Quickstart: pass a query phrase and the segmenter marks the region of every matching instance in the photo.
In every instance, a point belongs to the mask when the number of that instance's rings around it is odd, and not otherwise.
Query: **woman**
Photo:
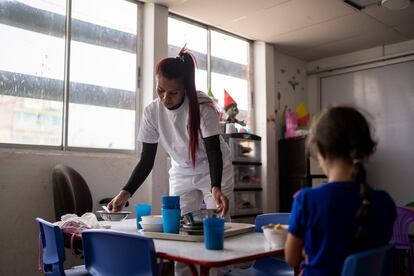
[[[218,117],[218,111],[213,101],[205,94],[196,90],[195,83],[195,60],[192,54],[184,47],[176,58],[167,58],[160,61],[156,66],[157,89],[158,98],[145,108],[138,136],[138,140],[143,143],[141,158],[127,183],[115,198],[108,204],[108,208],[113,211],[118,211],[122,209],[127,201],[135,192],[144,181],[152,169],[154,163],[158,142],[160,142],[171,158],[172,167],[169,172],[169,181],[170,195],[180,195],[180,206],[182,214],[199,209],[203,199],[208,208],[217,208],[221,216],[225,216],[229,208],[229,200],[232,196],[233,188],[232,168],[229,148],[220,135],[220,129]]]
[[[318,187],[301,190],[295,197],[289,222],[288,236],[285,248],[286,261],[293,267],[297,267],[304,256],[303,275],[340,275],[345,258],[352,253],[388,244],[392,234],[394,221],[396,217],[396,205],[386,192],[372,189],[367,183],[364,162],[375,152],[376,142],[372,139],[368,122],[360,112],[350,107],[339,106],[330,108],[323,113],[312,127],[308,140],[308,148],[312,154],[316,156],[322,169],[328,178],[328,182]]]

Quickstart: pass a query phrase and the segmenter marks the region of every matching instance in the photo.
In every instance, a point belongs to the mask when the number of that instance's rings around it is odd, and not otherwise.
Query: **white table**
[[[157,256],[161,258],[173,261],[177,261],[185,263],[189,265],[194,276],[198,273],[193,265],[200,265],[200,275],[208,275],[210,268],[223,266],[251,261],[265,257],[272,256],[283,256],[284,249],[271,246],[265,239],[263,234],[253,232],[225,238],[223,250],[206,250],[203,242],[176,241],[172,240],[153,239]],[[129,233],[140,234],[137,229],[135,219],[129,219],[122,222],[102,222],[103,225],[109,225],[112,230]]]

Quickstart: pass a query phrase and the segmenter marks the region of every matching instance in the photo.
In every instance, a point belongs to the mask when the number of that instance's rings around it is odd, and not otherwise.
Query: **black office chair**
[[[72,213],[81,216],[87,212],[92,212],[93,208],[93,202],[91,193],[85,180],[76,170],[69,166],[58,164],[53,169],[52,175],[53,183],[54,206],[55,212],[55,217],[56,221],[61,220],[61,216],[65,214]],[[113,198],[104,198],[99,201],[99,204],[108,204]],[[128,201],[126,205],[127,206],[129,205]]]

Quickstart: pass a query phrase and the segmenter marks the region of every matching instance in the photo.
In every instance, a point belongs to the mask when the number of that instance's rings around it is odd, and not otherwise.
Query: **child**
[[[302,267],[303,275],[340,275],[345,258],[352,253],[388,244],[393,231],[393,224],[396,217],[396,207],[392,199],[386,192],[372,189],[366,181],[365,169],[363,164],[375,150],[376,142],[372,139],[368,122],[360,112],[350,107],[339,106],[330,108],[323,112],[312,127],[308,139],[308,149],[312,155],[316,156],[321,167],[328,179],[327,183],[313,189],[309,188],[303,189],[295,197],[289,222],[289,231],[285,248],[286,261],[293,267],[298,267],[304,254],[304,261]]]

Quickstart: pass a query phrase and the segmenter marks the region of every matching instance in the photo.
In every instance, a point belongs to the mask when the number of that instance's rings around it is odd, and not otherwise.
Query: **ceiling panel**
[[[165,2],[171,11],[175,13],[213,26],[220,27],[226,26],[232,22],[236,22],[257,12],[279,5],[280,5],[293,0],[253,0],[255,1],[247,0],[194,0],[190,1],[157,1],[160,2]]]
[[[394,28],[403,35],[407,37],[407,39],[414,39],[414,26],[412,25],[401,25]]]
[[[350,38],[366,32],[376,31],[380,31],[385,27],[376,20],[362,13],[358,12],[352,14],[340,17],[334,20],[330,20],[326,22],[305,28],[283,35],[274,37],[270,41],[276,45],[283,48],[291,48],[290,52],[306,49],[312,47]]]
[[[235,30],[239,32],[245,32],[268,41],[278,35],[284,34],[289,32],[316,24],[349,14],[353,13],[356,11],[340,1],[324,0],[293,0],[282,5],[276,6],[253,14],[245,19],[233,24]]]
[[[384,42],[387,41],[386,45],[387,44],[396,43],[406,39],[398,33],[392,29],[387,28],[377,32],[370,32],[350,38],[332,43],[330,43],[316,47],[310,48],[306,50],[297,52],[289,52],[288,54],[292,55],[307,61],[310,61],[322,58],[327,57],[338,55],[369,48],[385,44]]]
[[[414,27],[414,2],[408,8],[403,10],[397,11],[390,10],[381,6],[373,5],[375,6],[370,6],[363,10],[363,12],[385,24],[389,26],[407,25],[411,25],[411,27]]]
[[[146,0],[167,6],[171,12],[213,26],[249,39],[263,41],[275,44],[277,48],[293,56],[307,60],[335,55],[410,39],[414,39],[414,1],[408,9],[400,11],[392,11],[378,5],[372,5],[360,11],[346,4],[341,0]]]

